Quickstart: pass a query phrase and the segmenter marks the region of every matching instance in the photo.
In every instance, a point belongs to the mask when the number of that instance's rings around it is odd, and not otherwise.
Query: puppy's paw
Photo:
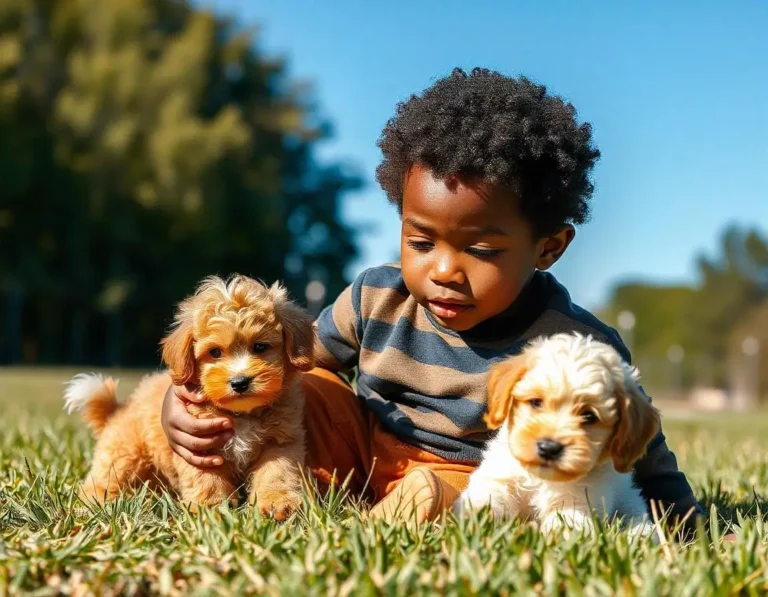
[[[550,514],[540,521],[538,526],[540,531],[544,534],[551,535],[561,531],[564,526],[563,520],[557,515]]]
[[[190,492],[182,493],[182,502],[191,512],[195,514],[204,508],[215,508],[224,504],[229,504],[233,506],[237,506],[237,498],[235,494],[229,495],[224,491],[218,492],[212,491],[207,493],[195,492]]]
[[[636,521],[631,521],[626,530],[629,536],[634,538],[638,536],[644,538],[650,537],[653,544],[659,544],[659,539],[656,527],[650,521]]]
[[[452,507],[452,512],[456,517],[460,517],[464,516],[473,509],[471,501],[467,498],[467,493],[465,490],[454,503]]]
[[[209,508],[215,508],[223,504],[228,504],[237,507],[238,501],[235,496],[217,495],[208,495],[206,496],[200,496],[188,497],[182,500],[183,503],[191,513],[196,514],[202,509]]]
[[[302,497],[300,492],[295,490],[264,490],[256,496],[256,506],[262,516],[274,519],[278,521],[284,521],[293,513],[300,508],[302,501]]]
[[[567,539],[574,533],[592,534],[595,530],[594,522],[588,514],[580,512],[575,512],[562,511],[558,512],[553,512],[544,517],[539,524],[539,528],[542,533],[550,535],[557,535]]]
[[[507,487],[502,484],[494,482],[483,482],[478,481],[470,483],[466,490],[462,493],[453,506],[452,511],[457,516],[465,515],[472,511],[476,511],[489,506],[495,518],[501,518],[507,516],[514,516],[516,508],[509,494]]]
[[[218,505],[217,503],[211,504],[205,503],[201,503],[197,501],[189,500],[182,500],[182,505],[192,514],[198,514],[203,509],[214,506]]]
[[[191,514],[198,514],[200,511],[201,507],[198,503],[188,501],[183,503]]]
[[[115,498],[119,491],[116,491],[112,488],[105,485],[96,485],[92,480],[87,480],[79,487],[78,496],[83,503],[92,506],[102,506],[108,501]]]

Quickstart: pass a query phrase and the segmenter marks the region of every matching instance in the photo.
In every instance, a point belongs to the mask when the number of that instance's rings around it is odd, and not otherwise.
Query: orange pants
[[[304,375],[303,386],[306,398],[307,464],[314,475],[322,485],[329,485],[334,473],[339,483],[351,474],[349,491],[360,496],[367,484],[366,497],[376,502],[391,492],[402,478],[413,468],[423,466],[430,468],[442,482],[461,492],[467,485],[469,476],[476,465],[448,460],[401,441],[392,434],[384,430],[375,415],[367,409],[349,385],[337,375],[327,370],[317,368]]]

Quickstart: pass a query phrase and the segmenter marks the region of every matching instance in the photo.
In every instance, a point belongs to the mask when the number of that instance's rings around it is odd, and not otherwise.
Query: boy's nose
[[[431,269],[430,274],[430,280],[435,283],[442,284],[464,284],[466,280],[463,271],[457,265],[455,259],[448,257],[443,257],[438,259]]]

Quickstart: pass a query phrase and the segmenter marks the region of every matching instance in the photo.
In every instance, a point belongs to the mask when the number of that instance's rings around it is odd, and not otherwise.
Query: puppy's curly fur
[[[488,444],[481,464],[471,476],[468,487],[454,506],[457,512],[489,505],[495,515],[537,519],[545,532],[564,525],[578,528],[591,527],[593,509],[600,515],[634,521],[632,527],[642,532],[650,531],[642,520],[646,515],[647,507],[630,474],[634,464],[643,454],[661,424],[659,414],[639,388],[637,370],[629,366],[612,347],[578,334],[561,334],[533,341],[521,354],[495,366],[490,375],[487,425],[499,432]]]
[[[83,496],[100,502],[115,498],[122,490],[146,483],[174,488],[188,504],[213,505],[234,497],[238,486],[247,482],[250,500],[264,513],[283,519],[301,503],[301,469],[305,456],[305,434],[303,426],[303,399],[300,389],[300,373],[312,368],[314,333],[310,316],[288,300],[285,290],[276,284],[269,288],[245,276],[236,276],[227,281],[214,277],[204,280],[193,295],[180,304],[172,332],[162,341],[163,359],[169,371],[145,377],[124,405],[116,402],[116,381],[93,374],[76,376],[65,389],[66,409],[79,411],[98,439],[91,469],[82,486]],[[162,401],[170,383],[196,385],[207,401],[188,406],[191,413],[203,419],[225,414],[234,417],[234,436],[221,452],[225,465],[212,469],[197,469],[172,452],[161,426]]]

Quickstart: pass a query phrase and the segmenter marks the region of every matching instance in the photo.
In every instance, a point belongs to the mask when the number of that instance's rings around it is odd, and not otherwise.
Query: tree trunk
[[[21,285],[13,283],[8,287],[6,294],[6,313],[5,313],[7,336],[7,360],[9,364],[16,364],[22,362],[22,348],[23,344],[22,329],[22,320],[24,301],[24,293]]]
[[[92,302],[91,288],[92,284],[91,268],[91,257],[89,253],[89,244],[87,210],[87,206],[83,206],[82,212],[72,217],[71,268],[72,275],[71,282],[71,295],[73,302],[73,308],[68,353],[68,361],[72,364],[80,365],[85,363],[85,349],[88,330],[89,309]]]
[[[122,323],[124,301],[120,300],[117,304],[111,306],[107,312],[107,364],[112,367],[116,367],[121,364],[122,352],[122,334],[123,328]],[[110,272],[109,279],[121,282],[125,276],[125,261],[122,248],[119,244],[119,239],[114,239],[115,244],[112,245],[110,259]]]

